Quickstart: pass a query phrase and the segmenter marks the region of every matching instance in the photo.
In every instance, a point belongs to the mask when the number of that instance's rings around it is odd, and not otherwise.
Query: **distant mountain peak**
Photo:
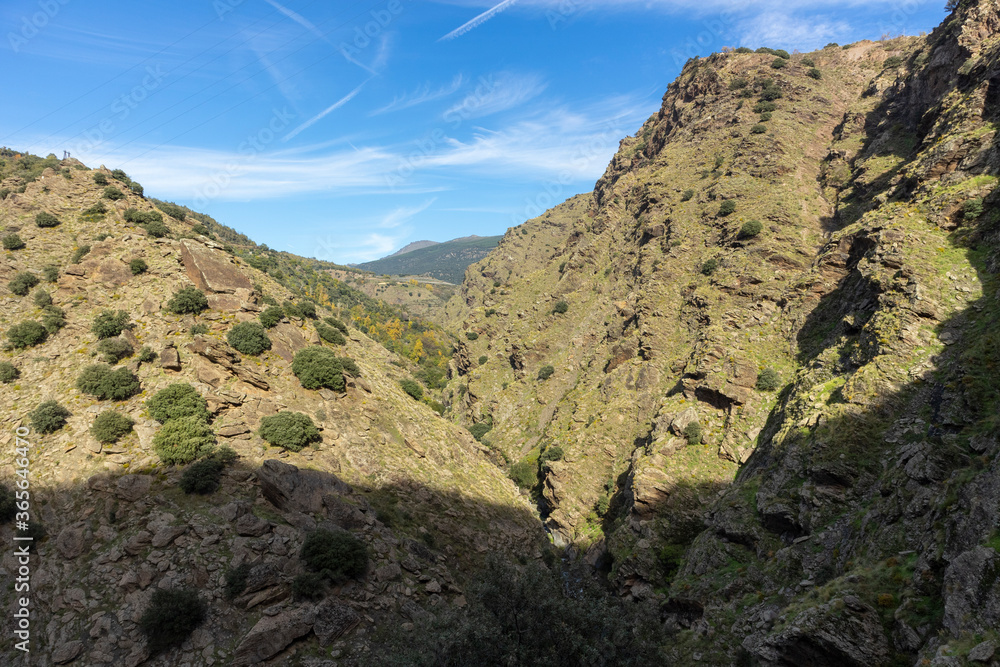
[[[427,240],[421,240],[410,243],[397,251],[381,259],[386,259],[392,257],[394,257],[427,247],[438,245],[438,242]]]

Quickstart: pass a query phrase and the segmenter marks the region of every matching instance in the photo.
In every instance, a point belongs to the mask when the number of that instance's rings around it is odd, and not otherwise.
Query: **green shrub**
[[[125,183],[130,183],[130,179],[125,171],[119,168],[112,170],[111,174],[112,178]]]
[[[210,458],[192,463],[185,469],[180,481],[180,488],[187,494],[195,494],[206,495],[215,492],[220,486],[224,464],[217,460]]]
[[[14,325],[9,328],[6,334],[9,342],[16,349],[22,349],[40,344],[47,338],[48,333],[45,327],[41,323],[29,320]]]
[[[227,570],[225,577],[224,595],[226,599],[231,600],[243,593],[247,585],[247,579],[251,568],[248,563],[242,563],[241,565]]]
[[[815,67],[815,62],[810,58],[806,57],[801,59],[801,64],[806,67]]]
[[[139,225],[146,225],[152,223],[163,223],[163,219],[162,214],[156,211],[143,211],[133,208],[129,208],[124,211],[123,215],[124,221]]]
[[[47,434],[52,433],[62,428],[66,423],[67,419],[72,413],[53,399],[42,403],[34,410],[28,414],[32,429],[38,433]]]
[[[134,193],[140,196],[143,196],[144,192],[143,186],[137,182],[132,181],[129,185],[129,189]]]
[[[48,265],[43,268],[43,276],[47,282],[57,282],[59,275],[58,267],[52,265]]]
[[[77,379],[76,386],[82,393],[90,395],[102,400],[124,400],[139,393],[141,389],[139,379],[125,367],[114,369],[103,362],[85,367]]]
[[[242,322],[233,326],[227,334],[227,340],[232,347],[243,354],[255,356],[271,348],[271,341],[262,325],[254,322]]]
[[[697,421],[693,421],[686,426],[683,432],[686,439],[689,445],[701,444],[703,436],[703,432],[701,424]]]
[[[22,296],[26,296],[32,288],[33,288],[40,282],[37,276],[30,272],[24,271],[16,274],[8,283],[9,288],[15,295]]]
[[[90,429],[91,433],[99,442],[107,444],[116,442],[133,430],[134,421],[129,417],[113,410],[109,410],[103,412],[96,417]]]
[[[707,276],[711,275],[718,269],[719,263],[717,259],[713,258],[704,262],[701,267],[701,273]]]
[[[130,318],[128,312],[121,310],[117,311],[105,310],[95,317],[91,330],[99,339],[104,339],[119,336],[127,328],[129,328]]]
[[[210,230],[204,225],[199,223],[192,227],[192,232],[196,234],[206,236],[206,237],[211,235]]]
[[[884,68],[896,68],[902,65],[904,61],[903,57],[897,55],[895,56],[891,56],[886,59],[883,64]]]
[[[303,318],[313,319],[317,319],[318,315],[317,316],[316,305],[312,301],[305,300],[298,302],[297,307],[298,311]]]
[[[98,201],[97,203],[83,210],[81,214],[86,217],[93,218],[106,214],[108,210],[106,205],[102,201]]]
[[[320,346],[309,346],[297,352],[293,358],[292,370],[304,388],[309,389],[329,388],[335,391],[344,391],[346,386],[343,376],[344,366],[341,359],[330,350]]]
[[[763,101],[771,101],[779,99],[783,97],[783,94],[780,87],[770,82],[768,85],[764,86],[760,94],[760,99]]]
[[[155,206],[169,216],[181,221],[185,220],[186,216],[186,211],[178,205],[166,202],[157,202]]]
[[[538,478],[537,467],[528,461],[524,460],[516,463],[512,465],[509,472],[509,476],[520,488],[529,489],[535,486],[538,482]]]
[[[148,236],[155,238],[162,238],[168,236],[170,233],[170,229],[161,221],[153,221],[142,225]]]
[[[772,53],[782,59],[788,60],[792,56],[786,50],[780,49],[775,49]]]
[[[153,446],[156,453],[165,464],[185,464],[210,454],[215,444],[215,436],[210,426],[199,416],[188,416],[171,419],[165,422],[153,438]]]
[[[102,360],[107,363],[113,365],[134,354],[134,348],[125,338],[118,337],[102,339],[98,344],[97,350],[102,356]]]
[[[694,189],[688,189],[683,192],[681,199],[682,202],[686,202],[690,200],[694,197],[695,193]]]
[[[768,367],[763,369],[758,376],[756,387],[758,390],[770,392],[774,391],[780,387],[781,381],[779,373],[774,368]]]
[[[176,646],[180,646],[205,619],[207,610],[205,604],[194,590],[156,588],[153,592],[150,605],[141,616],[139,626],[146,637],[151,658]]]
[[[822,72],[814,67],[807,71],[807,76],[816,80],[822,80]]]
[[[14,365],[6,361],[0,362],[0,382],[7,384],[11,383],[20,376],[20,372]]]
[[[974,198],[964,202],[962,207],[963,215],[964,222],[973,222],[982,215],[984,208],[982,198]]]
[[[71,258],[70,263],[75,264],[79,263],[83,257],[89,253],[91,249],[91,245],[84,245],[76,248]]]
[[[402,379],[400,383],[401,388],[414,399],[420,401],[423,396],[423,390],[418,383],[410,379]]]
[[[368,560],[367,550],[363,542],[348,532],[318,529],[307,534],[301,552],[300,557],[312,571],[321,573],[324,577],[335,583],[351,578],[361,578],[367,570]]]
[[[41,228],[49,228],[57,226],[60,224],[60,220],[55,216],[47,212],[41,212],[36,215],[35,220],[36,225]]]
[[[101,172],[93,172],[93,180],[96,185],[102,186],[106,186],[109,182],[105,174]]]
[[[168,311],[178,314],[197,314],[208,308],[208,302],[204,293],[196,287],[190,286],[182,289],[175,293],[172,298],[168,301],[167,306]]]
[[[129,265],[132,275],[139,275],[146,272],[148,270],[148,266],[145,260],[140,258],[137,258],[130,261]]]
[[[477,441],[482,442],[483,437],[492,430],[492,425],[489,423],[481,422],[474,425],[468,429],[472,435]]]
[[[283,310],[277,306],[271,306],[263,311],[259,316],[260,321],[263,326],[268,329],[272,328],[278,324],[284,316]]]
[[[14,492],[5,485],[0,484],[0,525],[9,522],[15,518],[17,511],[16,498]]]
[[[777,109],[777,105],[773,102],[769,101],[759,101],[754,108],[755,113],[772,113]]]
[[[291,589],[294,600],[301,601],[319,601],[325,596],[327,582],[325,578],[322,574],[314,572],[307,572],[297,575],[293,580]]]
[[[538,373],[537,379],[542,381],[546,380],[552,376],[555,371],[554,367],[550,365],[546,365],[541,368]]]
[[[99,233],[101,234],[97,234],[94,238],[95,242],[100,242],[105,240],[111,237],[111,235],[106,233]]]
[[[282,303],[282,308],[286,316],[291,317],[302,319],[303,316],[299,309],[297,305],[290,301],[287,300]]]
[[[762,230],[762,223],[758,220],[750,220],[743,224],[739,232],[739,238],[753,238],[760,234]]]
[[[125,196],[118,188],[108,185],[103,191],[103,197],[110,200],[115,201],[123,199]]]
[[[478,339],[479,337],[479,333],[470,331],[465,333],[466,338],[470,341],[474,341]]]
[[[346,324],[340,320],[334,317],[327,317],[323,319],[326,323],[340,331],[343,334],[348,335],[348,329]]]
[[[767,122],[771,120],[772,118],[772,112],[762,112],[759,119],[762,122]]]
[[[321,339],[335,345],[342,345],[346,344],[346,340],[342,333],[337,329],[322,323],[317,323],[316,328],[317,332]]]
[[[738,77],[730,82],[729,86],[729,90],[733,91],[742,89],[747,87],[749,83],[747,79],[742,77]]]
[[[482,355],[478,358],[478,362],[481,366],[486,364],[488,362],[488,358],[486,355]]]
[[[548,446],[539,457],[539,463],[543,464],[550,461],[560,461],[564,456],[564,450],[559,446]]]
[[[734,52],[740,54],[744,54],[753,53],[752,49],[748,47],[737,47]]]
[[[553,311],[558,314],[563,314],[567,312],[569,308],[569,304],[563,300],[559,300],[555,305]]]
[[[730,199],[726,199],[721,203],[718,215],[724,217],[728,216],[735,212],[737,207],[735,200]]]
[[[147,363],[151,362],[157,359],[157,354],[148,346],[143,346],[138,353],[137,357],[140,362]]]
[[[788,62],[786,59],[778,58],[771,62],[771,67],[774,69],[779,69],[783,68],[787,66]]]
[[[196,323],[189,328],[189,334],[192,336],[197,336],[207,334],[210,330],[208,325],[204,323]]]
[[[0,201],[7,199],[7,198],[11,191],[10,188],[3,188],[1,189],[0,190]]]
[[[13,233],[4,236],[2,240],[3,248],[7,250],[16,250],[24,248],[26,244],[17,233]]]
[[[300,451],[307,445],[321,440],[321,435],[309,416],[301,413],[283,411],[275,415],[262,418],[258,434],[271,445],[284,448],[296,452]]]
[[[271,306],[278,306],[278,302],[272,297],[268,295],[263,295],[262,288],[260,291],[262,295],[260,299],[263,304]]]
[[[40,308],[44,308],[53,304],[52,299],[50,294],[42,288],[38,288],[33,295],[33,303]]]
[[[160,423],[164,423],[169,420],[185,417],[195,417],[206,423],[210,417],[207,407],[207,402],[197,391],[194,387],[186,383],[175,383],[159,391],[145,403],[151,417]]]
[[[41,324],[49,334],[55,334],[66,325],[65,312],[60,308],[53,305],[48,305],[43,308],[43,316]]]

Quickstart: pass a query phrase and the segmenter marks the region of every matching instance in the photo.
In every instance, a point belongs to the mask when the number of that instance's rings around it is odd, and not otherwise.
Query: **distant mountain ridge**
[[[461,282],[468,266],[484,258],[500,242],[501,236],[484,237],[473,235],[439,243],[428,241],[417,241],[386,257],[373,261],[355,265],[358,268],[381,274],[398,275],[428,275],[437,279],[457,284]],[[415,248],[421,244],[431,244]]]

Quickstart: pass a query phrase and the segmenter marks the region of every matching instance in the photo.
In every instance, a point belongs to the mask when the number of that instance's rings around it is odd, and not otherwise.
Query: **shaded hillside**
[[[496,252],[471,268],[449,311],[467,340],[455,356],[452,408],[466,424],[483,424],[484,440],[513,463],[511,474],[534,492],[551,530],[598,566],[609,567],[612,582],[636,598],[662,598],[670,654],[679,664],[828,665],[995,664],[1000,618],[1000,470],[997,287],[1000,245],[996,199],[1000,11],[995,2],[960,2],[954,14],[931,36],[827,48],[811,54],[729,53],[691,61],[666,93],[661,110],[622,146],[592,195],[578,197],[507,233]]]
[[[304,657],[362,650],[372,629],[418,617],[423,607],[458,602],[467,574],[485,553],[541,544],[537,522],[509,479],[491,465],[471,436],[404,392],[407,362],[356,328],[343,326],[323,304],[317,306],[194,230],[195,221],[162,215],[119,174],[87,168],[73,159],[48,165],[36,175],[16,165],[21,156],[6,155],[0,212],[5,251],[0,262],[0,327],[7,343],[0,355],[2,440],[11,452],[0,466],[0,539],[11,545],[14,531],[6,505],[15,483],[15,428],[31,445],[22,455],[29,461],[32,532],[36,537],[31,586],[31,651],[40,664],[130,665],[297,664]],[[184,645],[156,656],[139,626],[147,609],[155,608],[154,591],[194,591],[206,608],[205,620]],[[318,528],[351,534],[369,562],[344,577],[311,572],[301,554],[306,536]],[[166,464],[194,459],[224,461],[216,492],[187,494],[179,487],[193,466]],[[20,664],[11,622],[6,622],[0,649],[4,664]],[[283,304],[265,331],[266,347],[254,329],[272,303]],[[3,579],[11,582],[19,564],[9,548],[0,561]],[[265,434],[265,420],[281,413],[299,413],[295,429],[280,421]],[[18,595],[8,586],[0,595],[7,618],[13,618]],[[177,383],[190,388],[183,400],[158,393]],[[217,473],[210,464],[193,479],[211,482]],[[239,458],[230,464],[223,445]]]
[[[420,248],[401,254],[397,253],[381,259],[356,265],[358,268],[384,275],[415,276],[427,275],[437,279],[456,284],[461,282],[469,265],[485,257],[497,244],[501,237],[480,237],[472,236]]]

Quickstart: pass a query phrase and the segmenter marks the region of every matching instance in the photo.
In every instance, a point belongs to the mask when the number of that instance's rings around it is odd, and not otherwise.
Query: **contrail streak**
[[[509,7],[517,2],[517,0],[503,0],[503,1],[454,30],[439,39],[438,42],[449,40],[462,35],[481,25]]]

